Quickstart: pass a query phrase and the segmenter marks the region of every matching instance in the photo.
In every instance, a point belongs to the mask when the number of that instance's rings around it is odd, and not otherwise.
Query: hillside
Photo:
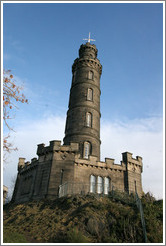
[[[4,206],[4,243],[16,242],[21,243],[82,243],[140,243],[144,242],[139,210],[135,204],[135,200],[133,196],[126,196],[123,194],[117,193],[113,196],[105,197],[101,197],[89,195],[83,196],[73,196],[61,198],[51,201],[46,200],[38,201],[32,201],[25,204],[21,204],[15,205],[10,203]],[[142,203],[144,211],[148,242],[151,243],[161,243],[163,240],[162,236],[163,228],[163,200],[156,201],[148,194],[142,198]]]

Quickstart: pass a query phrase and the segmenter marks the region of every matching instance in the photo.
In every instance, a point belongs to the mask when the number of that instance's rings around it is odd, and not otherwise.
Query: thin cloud
[[[140,119],[134,120],[124,124],[125,123],[117,122],[119,123],[103,122],[101,127],[102,151],[102,158],[109,157],[115,159],[115,164],[120,164],[121,158],[122,158],[121,153],[128,151],[129,152],[133,153],[133,157],[134,159],[137,155],[143,157],[143,169],[142,180],[144,193],[150,191],[157,198],[161,198],[163,195],[163,143],[162,122],[162,118],[156,118],[152,118],[144,119]]]

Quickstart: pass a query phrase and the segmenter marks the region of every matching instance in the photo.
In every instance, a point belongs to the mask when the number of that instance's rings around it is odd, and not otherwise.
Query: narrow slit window
[[[137,194],[137,189],[136,180],[134,182],[135,187],[135,191]]]
[[[92,101],[93,99],[93,89],[89,88],[88,87],[87,96],[87,100],[88,100]]]
[[[86,115],[86,126],[88,127],[92,127],[92,114],[88,112]]]
[[[93,71],[89,71],[88,76],[89,79],[93,80],[94,76],[94,75]]]
[[[84,142],[84,158],[88,159],[89,158],[90,150],[90,143],[88,142]]]
[[[76,72],[75,70],[73,74],[73,78],[72,82],[74,83],[76,78]]]

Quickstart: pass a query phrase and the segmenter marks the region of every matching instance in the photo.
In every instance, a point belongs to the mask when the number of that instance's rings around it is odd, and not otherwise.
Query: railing
[[[103,194],[107,195],[109,192],[109,191],[108,187],[104,187],[104,185],[99,183],[97,185],[92,183],[91,184],[79,183],[67,182],[59,186],[59,197],[62,197],[67,195],[78,194],[86,194],[90,193]]]
[[[141,222],[143,231],[144,239],[145,243],[147,243],[147,237],[146,228],[144,216],[143,210],[142,203],[136,191],[136,204],[140,212],[141,218]]]
[[[67,182],[59,186],[59,197],[62,197],[67,195],[76,194],[87,194],[89,191],[89,184],[79,183],[78,183]]]

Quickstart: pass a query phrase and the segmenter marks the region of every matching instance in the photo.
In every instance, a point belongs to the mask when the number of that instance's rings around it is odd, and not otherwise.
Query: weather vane
[[[90,42],[91,41],[97,41],[95,40],[90,38],[90,31],[89,34],[89,38],[87,39],[82,39],[84,40],[88,40],[89,44]]]

